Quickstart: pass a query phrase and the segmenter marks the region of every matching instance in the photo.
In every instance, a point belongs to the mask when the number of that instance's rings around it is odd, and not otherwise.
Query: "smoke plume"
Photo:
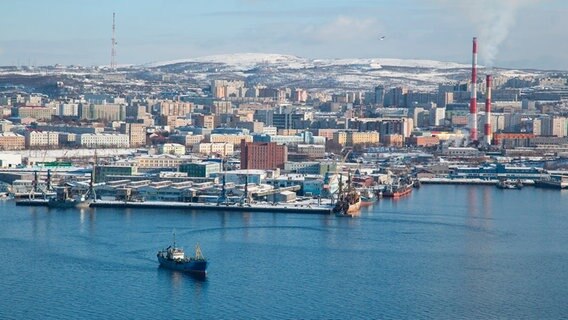
[[[481,63],[489,67],[492,67],[498,54],[500,45],[507,37],[516,22],[517,11],[521,8],[537,2],[537,0],[477,0],[470,3],[474,6],[472,10],[467,11],[471,13],[471,17],[477,28],[479,40],[479,51]]]

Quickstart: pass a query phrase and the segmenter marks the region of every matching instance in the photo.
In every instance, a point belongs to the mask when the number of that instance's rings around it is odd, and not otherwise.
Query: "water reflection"
[[[51,215],[49,211],[44,208],[38,207],[30,207],[29,209],[31,213],[32,219],[32,235],[35,240],[42,236],[46,239],[51,230]]]
[[[200,296],[204,291],[207,287],[208,279],[206,275],[187,273],[171,270],[159,266],[157,269],[159,278],[162,279],[166,278],[170,280],[171,286],[174,292],[178,292],[188,286],[193,287],[196,296]]]
[[[486,186],[483,190],[482,202],[483,214],[483,218],[484,227],[487,229],[491,228],[491,222],[493,217],[492,210],[493,207],[491,202],[492,196],[492,192],[493,188],[487,187]]]
[[[479,222],[477,197],[478,187],[472,187],[467,189],[467,213],[466,224],[471,227],[478,228],[480,227]]]
[[[95,233],[95,229],[96,211],[92,209],[88,208],[81,208],[80,210],[79,208],[80,218],[80,233],[84,233],[86,225],[88,228],[88,232],[91,236]]]
[[[467,213],[466,224],[471,227],[487,230],[491,228],[491,221],[493,217],[491,200],[492,196],[492,187],[486,186],[480,187],[472,187],[467,189]],[[481,204],[478,199],[481,192]]]

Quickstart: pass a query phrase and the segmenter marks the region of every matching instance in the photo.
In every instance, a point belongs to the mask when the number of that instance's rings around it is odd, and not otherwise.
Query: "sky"
[[[562,0],[99,0],[19,0],[15,1],[2,1],[0,7],[3,14],[0,20],[0,65],[106,65],[110,63],[112,29],[112,13],[116,12],[117,65],[138,64],[231,53],[278,53],[310,58],[399,58],[424,59],[470,63],[472,36],[478,36],[480,54],[479,63],[486,66],[568,70],[568,6],[568,1]]]

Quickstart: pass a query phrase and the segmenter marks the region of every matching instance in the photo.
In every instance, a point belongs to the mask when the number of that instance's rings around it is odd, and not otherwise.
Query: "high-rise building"
[[[139,123],[122,123],[120,129],[120,133],[129,135],[130,147],[138,147],[146,145],[146,125]]]
[[[195,126],[204,128],[213,129],[215,128],[215,119],[216,119],[215,115],[194,114],[193,117],[192,121],[195,125]]]
[[[273,142],[266,143],[260,142],[245,142],[244,139],[241,143],[241,169],[255,169],[272,170],[278,168],[283,168],[288,156],[287,147],[286,145],[279,145]]]
[[[434,108],[430,110],[430,125],[433,126],[440,126],[444,124],[445,114],[445,108]]]

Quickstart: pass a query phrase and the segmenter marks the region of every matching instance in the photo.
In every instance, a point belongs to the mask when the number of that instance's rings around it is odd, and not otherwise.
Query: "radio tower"
[[[116,68],[116,49],[115,47],[117,43],[116,41],[115,34],[115,14],[113,11],[113,15],[112,34],[112,40],[111,38],[112,43],[111,56],[111,61],[110,66],[111,70],[115,70]]]

